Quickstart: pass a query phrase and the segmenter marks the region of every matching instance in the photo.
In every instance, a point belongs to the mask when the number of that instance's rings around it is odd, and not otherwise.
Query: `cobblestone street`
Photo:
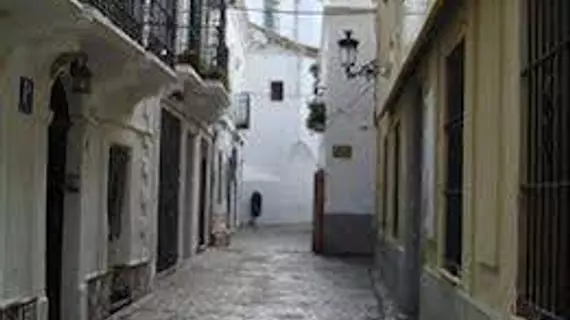
[[[300,227],[272,228],[244,231],[233,236],[231,248],[214,249],[193,258],[175,273],[159,280],[153,292],[127,309],[115,314],[113,320],[184,320],[189,319],[212,320],[378,320],[376,301],[372,292],[367,260],[352,258],[324,258],[310,254],[310,229]]]

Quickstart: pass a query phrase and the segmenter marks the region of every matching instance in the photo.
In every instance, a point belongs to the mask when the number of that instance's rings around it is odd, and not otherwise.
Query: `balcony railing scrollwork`
[[[137,43],[142,44],[143,42],[144,0],[82,0],[85,2],[97,8],[116,25],[120,28]]]
[[[151,0],[148,21],[149,31],[147,49],[156,55],[169,65],[173,67],[175,60],[175,47],[177,27],[176,12],[176,0]]]
[[[213,0],[202,6],[191,6],[195,9],[201,8],[199,12],[194,12],[188,17],[191,19],[180,28],[189,28],[188,33],[188,40],[183,46],[181,51],[178,56],[178,63],[187,64],[192,65],[201,76],[206,79],[212,79],[222,81],[227,88],[229,86],[228,79],[228,69],[229,51],[225,41],[226,21],[226,5],[224,0]]]
[[[175,46],[177,26],[176,13],[177,0],[82,0],[101,11],[111,22],[117,26],[131,38],[136,42],[146,47],[146,49],[153,53],[168,65],[173,67],[175,60]]]

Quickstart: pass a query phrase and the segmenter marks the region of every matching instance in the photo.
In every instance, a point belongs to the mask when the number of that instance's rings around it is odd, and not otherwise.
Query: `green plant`
[[[326,107],[325,103],[313,101],[308,104],[310,111],[306,121],[306,125],[310,130],[321,133],[325,131],[326,127]]]

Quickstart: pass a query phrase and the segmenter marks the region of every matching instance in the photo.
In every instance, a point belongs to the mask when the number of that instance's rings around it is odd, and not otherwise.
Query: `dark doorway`
[[[455,276],[461,277],[463,245],[463,183],[464,123],[465,63],[465,45],[462,40],[446,59],[447,118],[444,124],[446,134],[447,154],[447,162],[446,201],[445,266],[448,271]]]
[[[324,221],[325,199],[325,172],[322,168],[315,173],[314,178],[314,187],[313,222],[313,252],[319,254],[323,253],[324,245]]]
[[[66,157],[68,133],[71,124],[68,109],[66,93],[63,85],[59,79],[52,85],[50,104],[50,109],[53,113],[53,118],[48,131],[48,149],[46,199],[46,231],[45,270],[46,292],[49,302],[49,320],[59,320],[61,311],[62,254],[64,209],[65,195]]]
[[[194,237],[193,239],[194,232],[193,227],[195,222],[193,221],[194,205],[195,201],[193,195],[195,189],[194,185],[195,169],[194,171],[195,158],[194,160],[195,153],[194,146],[196,137],[191,133],[187,135],[186,150],[186,177],[185,200],[184,198],[185,206],[184,219],[183,223],[185,231],[183,235],[184,239],[183,250],[184,259],[190,257],[192,253],[194,244]]]
[[[160,154],[159,202],[158,223],[158,248],[157,271],[161,272],[175,265],[178,259],[178,247],[179,185],[180,163],[181,125],[179,120],[166,110],[162,110],[161,123]]]
[[[202,139],[200,147],[200,184],[199,215],[199,247],[201,248],[206,245],[206,225],[205,227],[206,219],[207,190],[208,166],[208,146],[206,141]]]
[[[124,211],[127,200],[128,188],[129,170],[132,156],[132,152],[130,147],[114,144],[109,149],[108,169],[107,176],[107,210],[108,232],[108,244],[110,253],[120,241],[123,227]],[[131,288],[122,281],[120,273],[114,271],[111,286],[110,300],[111,304],[111,312],[114,312],[130,301],[131,297]],[[113,258],[108,265],[113,268],[117,265]]]

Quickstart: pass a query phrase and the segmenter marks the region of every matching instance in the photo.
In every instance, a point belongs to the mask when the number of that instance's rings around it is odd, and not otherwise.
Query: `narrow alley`
[[[338,320],[378,320],[377,303],[371,289],[368,260],[359,258],[326,258],[315,256],[310,252],[310,228],[289,225],[288,227],[271,227],[240,231],[232,240],[230,248],[213,249],[193,259],[176,272],[160,278],[151,294],[113,316],[112,320],[180,320],[184,319],[223,320],[304,320],[315,319]]]

